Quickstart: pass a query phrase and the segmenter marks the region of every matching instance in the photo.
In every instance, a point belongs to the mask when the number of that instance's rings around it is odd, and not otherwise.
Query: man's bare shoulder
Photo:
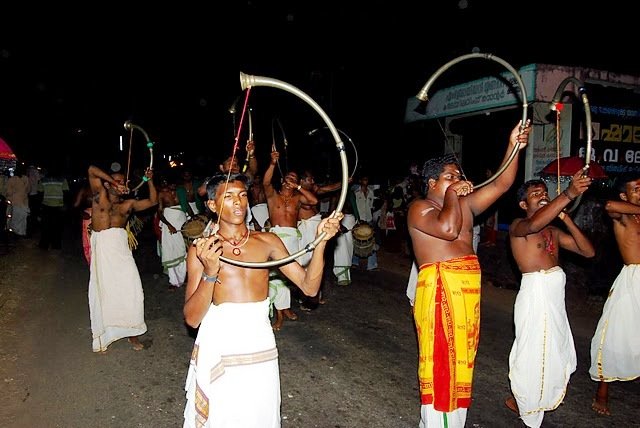
[[[515,218],[509,226],[509,233],[511,234],[514,230],[521,222],[525,220],[525,218]]]
[[[278,242],[282,242],[280,238],[275,234],[270,232],[262,231],[251,231],[251,238],[259,241],[269,245],[273,245]]]
[[[410,215],[416,215],[423,216],[433,211],[438,212],[439,208],[429,201],[425,199],[419,199],[411,202],[408,209]]]

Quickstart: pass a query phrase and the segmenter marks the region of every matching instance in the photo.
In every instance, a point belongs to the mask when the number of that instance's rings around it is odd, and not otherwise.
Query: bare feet
[[[276,309],[276,319],[274,323],[272,325],[273,330],[275,331],[279,331],[282,327],[284,320],[283,310]]]
[[[132,349],[136,351],[140,351],[140,350],[144,349],[144,345],[141,343],[137,337],[129,337],[128,340],[128,342],[132,344]]]
[[[591,407],[593,411],[600,415],[606,416],[610,416],[611,414],[609,409],[608,406],[607,400],[602,400],[602,398],[595,396],[597,397],[593,399]]]
[[[510,410],[519,415],[519,410],[515,398],[512,396],[505,400],[505,404]]]
[[[287,308],[282,311],[285,317],[290,320],[293,321],[297,320],[298,318],[297,314],[296,314],[289,308]]]

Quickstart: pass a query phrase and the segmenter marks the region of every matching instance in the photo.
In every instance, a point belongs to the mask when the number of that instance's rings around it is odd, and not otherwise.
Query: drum
[[[191,219],[185,222],[181,230],[187,244],[191,244],[195,239],[202,237],[207,224],[208,220],[207,216],[203,214],[198,214]]]
[[[373,253],[375,246],[375,238],[373,229],[368,223],[360,223],[353,228],[352,231],[354,250],[354,254],[359,257],[364,258],[369,257]]]

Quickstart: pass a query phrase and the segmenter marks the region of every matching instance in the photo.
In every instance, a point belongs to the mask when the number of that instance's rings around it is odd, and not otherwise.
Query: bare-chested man
[[[181,229],[187,220],[186,214],[182,209],[176,190],[176,185],[172,183],[163,188],[159,195],[159,201],[157,213],[160,221],[160,229],[161,237],[160,241],[161,255],[161,262],[164,270],[167,274],[169,278],[169,290],[172,291],[180,287],[185,283],[187,271],[186,270],[186,255],[187,251],[184,237],[181,232]]]
[[[602,415],[611,415],[608,403],[608,387],[610,382],[635,380],[640,376],[640,337],[635,329],[640,325],[640,174],[627,173],[617,178],[619,200],[608,200],[604,208],[613,221],[613,230],[624,265],[611,287],[591,343],[591,366],[589,372],[592,380],[599,382],[596,394],[592,404],[593,410]]]
[[[553,410],[562,402],[570,376],[576,370],[576,354],[572,334],[565,307],[565,290],[566,276],[559,264],[559,253],[561,248],[588,258],[595,256],[595,250],[589,239],[563,210],[568,205],[587,190],[592,181],[581,168],[573,177],[570,185],[551,202],[545,182],[539,179],[529,180],[520,187],[517,193],[518,206],[526,212],[526,217],[515,219],[510,225],[509,234],[512,253],[522,275],[521,283],[514,307],[515,338],[509,357],[509,378],[513,395],[505,403],[509,408],[519,413],[526,426],[537,428],[541,426],[545,411]],[[564,224],[563,228],[550,224],[557,218]]]
[[[475,192],[471,182],[461,179],[460,167],[453,156],[443,156],[426,162],[422,172],[427,186],[426,198],[413,201],[408,211],[407,223],[419,272],[413,312],[418,335],[419,349],[419,374],[421,402],[421,426],[445,426],[461,428],[465,425],[467,410],[471,403],[473,369],[478,343],[480,320],[480,266],[472,246],[474,217],[486,210],[509,189],[516,177],[518,166],[517,155],[495,180]],[[527,144],[531,126],[527,123],[523,128],[520,123],[511,131],[507,152],[503,160],[503,165],[517,145],[518,155]]]
[[[231,174],[226,186],[227,174],[220,174],[211,178],[208,185],[208,208],[218,214],[219,224],[211,227],[212,236],[195,242],[188,250],[188,280],[184,310],[185,322],[198,330],[186,383],[187,398],[184,427],[219,426],[280,428],[281,424],[280,411],[281,398],[277,348],[274,333],[269,322],[269,269],[242,267],[220,261],[220,256],[245,262],[264,262],[270,260],[281,260],[290,254],[278,236],[270,233],[250,231],[244,222],[248,205],[246,178],[240,174]],[[307,295],[315,295],[318,291],[323,273],[325,243],[336,234],[342,214],[334,214],[319,224],[317,233],[326,232],[326,236],[314,250],[312,259],[306,270],[295,261],[280,266],[279,270]],[[246,401],[250,390],[250,404]]]
[[[279,156],[279,152],[272,151],[270,164],[264,173],[263,184],[269,212],[269,217],[271,225],[270,232],[275,234],[281,238],[290,254],[300,251],[301,234],[297,227],[299,211],[302,204],[314,205],[319,202],[313,193],[305,189],[300,185],[297,173],[289,171],[284,178],[284,182],[279,190],[276,190],[272,184],[272,179]],[[276,310],[276,319],[273,325],[274,330],[279,330],[282,326],[285,317],[291,320],[297,320],[297,315],[290,309],[291,303],[291,292],[285,281],[277,276],[273,276],[270,282],[270,297]],[[273,275],[278,273],[274,270]]]
[[[318,199],[318,203],[312,204],[301,203],[298,215],[298,222],[297,226],[301,234],[300,248],[303,248],[310,243],[316,238],[316,231],[318,223],[322,220],[322,216],[320,212],[320,205],[319,201],[321,197],[329,193],[339,190],[342,186],[342,182],[336,182],[320,186],[316,184],[314,175],[312,171],[308,169],[303,171],[300,180],[301,188],[309,191]],[[325,302],[322,298],[322,287],[317,296],[305,298],[299,308],[306,311],[310,310]],[[298,262],[305,267],[311,257],[311,253],[306,253],[298,258]]]
[[[143,345],[137,337],[145,333],[147,329],[144,319],[144,298],[141,280],[136,264],[128,244],[128,235],[125,227],[130,215],[134,212],[145,210],[157,204],[157,192],[152,179],[153,175],[151,170],[146,170],[145,179],[149,187],[149,198],[140,200],[123,198],[129,191],[126,185],[124,175],[120,173],[108,174],[95,166],[89,166],[88,177],[93,194],[91,247],[92,261],[90,269],[89,302],[94,352],[104,352],[111,343],[127,336],[136,351],[143,349]]]

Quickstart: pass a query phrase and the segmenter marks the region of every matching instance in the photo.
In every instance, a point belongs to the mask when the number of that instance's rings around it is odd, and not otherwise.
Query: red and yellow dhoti
[[[450,412],[458,408],[466,408],[470,407],[474,362],[478,345],[480,321],[480,297],[481,275],[480,266],[476,255],[470,255],[441,262],[425,264],[420,267],[418,278],[414,309],[414,319],[417,329],[419,345],[419,365],[418,374],[420,385],[421,401],[423,405],[432,404],[437,411]]]

